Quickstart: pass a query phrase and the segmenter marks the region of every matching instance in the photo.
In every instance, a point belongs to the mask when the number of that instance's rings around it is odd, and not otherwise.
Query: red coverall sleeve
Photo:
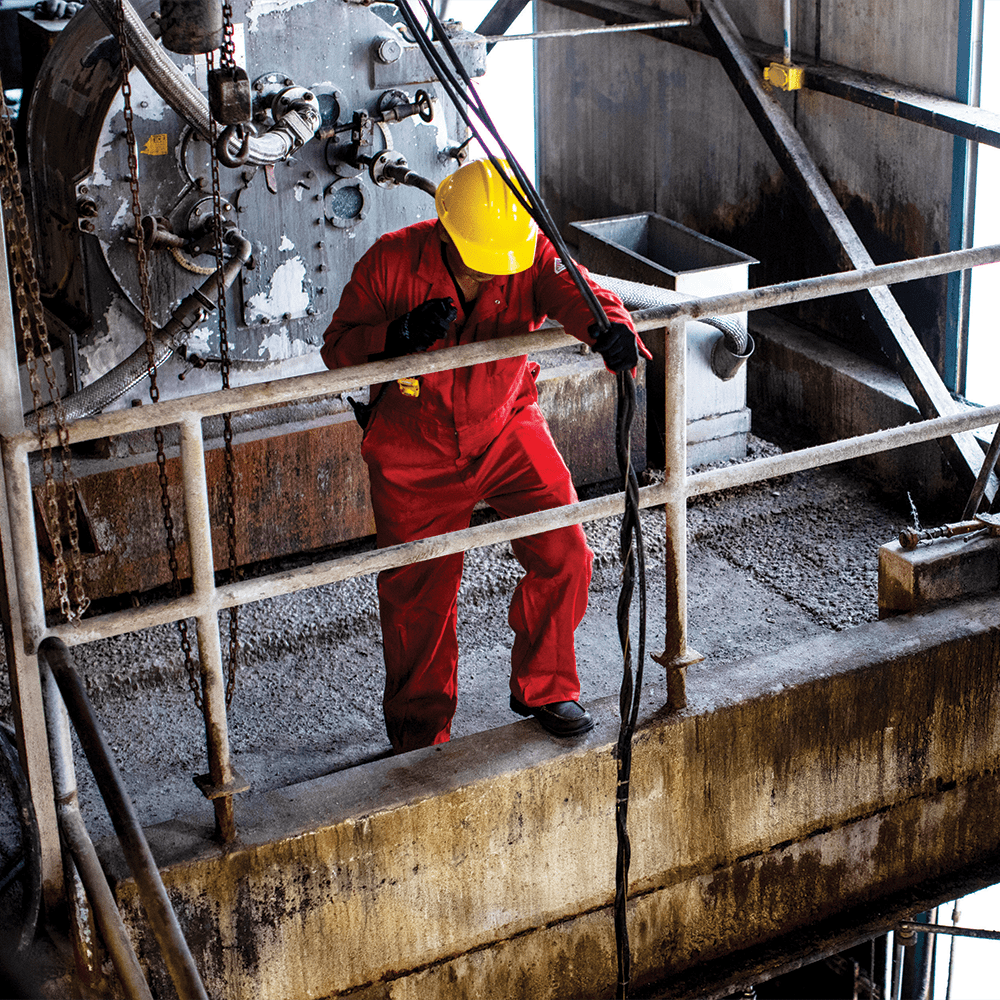
[[[548,239],[540,232],[534,267],[535,274],[534,291],[538,311],[553,318],[562,325],[567,332],[579,340],[592,346],[594,341],[587,329],[596,321],[571,276]],[[586,268],[578,265],[583,277],[594,290],[610,321],[623,323],[635,331],[629,312],[615,294],[596,285],[591,278]]]
[[[386,332],[390,319],[386,314],[385,297],[385,256],[377,242],[356,264],[351,277],[342,294],[340,302],[325,333],[321,356],[327,368],[334,369],[368,362],[370,356],[385,351]]]

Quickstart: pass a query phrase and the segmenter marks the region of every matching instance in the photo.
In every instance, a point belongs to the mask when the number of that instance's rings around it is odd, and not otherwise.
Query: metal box
[[[596,274],[603,274],[700,297],[747,289],[753,258],[653,212],[571,223],[579,261]],[[746,405],[746,366],[728,381],[721,381],[711,368],[712,348],[722,333],[707,324],[695,321],[688,323],[687,391],[688,467],[745,457],[751,415]],[[662,456],[663,365],[662,344],[652,337],[649,346],[655,360],[646,368],[649,410],[647,447],[651,464]],[[733,317],[746,327],[746,312]]]

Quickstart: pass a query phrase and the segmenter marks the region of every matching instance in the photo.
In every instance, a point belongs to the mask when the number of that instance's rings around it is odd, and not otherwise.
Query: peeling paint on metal
[[[309,298],[303,284],[306,273],[305,264],[300,256],[284,262],[275,269],[267,293],[259,293],[251,298],[249,303],[251,310],[262,318],[273,320],[281,318],[285,313],[295,313],[303,311],[308,306]]]
[[[287,328],[282,328],[276,333],[264,338],[259,348],[259,353],[262,358],[266,356],[274,360],[279,360],[312,354],[316,352],[316,346],[306,341],[289,339]]]
[[[208,326],[202,326],[191,329],[186,337],[186,345],[188,349],[196,353],[207,353],[209,349],[209,339],[212,335],[214,331]]]
[[[294,243],[289,239],[287,235],[283,235],[281,242],[278,248],[279,251],[289,251],[294,249],[295,247]]]
[[[128,303],[123,300],[116,299],[107,310],[104,316],[104,328],[107,332],[97,336],[89,343],[81,344],[79,349],[80,375],[84,384],[88,384],[114,367],[121,360],[122,354],[120,345],[121,337],[116,337],[114,331],[128,331],[131,335],[134,325]]]
[[[254,0],[247,9],[246,16],[249,23],[249,31],[255,33],[258,29],[258,20],[262,17],[287,11],[297,6],[301,6],[313,0]]]

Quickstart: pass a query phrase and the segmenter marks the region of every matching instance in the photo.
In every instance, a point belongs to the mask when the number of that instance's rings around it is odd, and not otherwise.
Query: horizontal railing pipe
[[[666,320],[683,316],[694,319],[704,316],[718,316],[775,307],[943,274],[1000,261],[1000,245],[989,245],[871,267],[700,298],[639,311],[631,314],[639,331],[662,327]]]
[[[687,477],[688,498],[745,485],[789,474],[929,441],[1000,422],[1000,404],[989,407],[973,408],[957,413],[877,431],[750,462],[693,474]]]
[[[624,493],[618,493],[368,552],[359,553],[216,588],[211,604],[188,594],[168,602],[113,613],[53,627],[49,632],[72,646],[208,613],[213,608],[220,609],[286,595],[347,579],[575,524],[621,515],[624,511]],[[686,496],[691,497],[707,494],[918,443],[1000,422],[1000,404],[932,419],[688,476]],[[640,508],[663,505],[666,491],[663,483],[639,489]]]
[[[161,401],[152,406],[113,411],[70,423],[68,430],[70,444],[178,423],[194,414],[202,418],[253,408],[299,401],[304,398],[334,395],[361,386],[566,347],[580,342],[557,327],[549,327],[513,337],[454,347],[333,370]],[[752,311],[858,290],[877,285],[907,281],[1000,261],[1000,245],[991,245],[867,268],[688,301],[631,313],[639,332],[662,328],[667,320]],[[33,431],[7,436],[8,445],[38,450],[38,439]],[[47,435],[49,445],[59,445],[54,428]]]
[[[416,376],[580,344],[577,340],[558,327],[547,327],[540,330],[493,341],[470,344],[359,365],[165,400],[152,405],[106,412],[70,423],[67,428],[70,444],[180,423],[193,416],[203,418],[255,408],[299,402],[305,399],[334,395],[371,384],[394,381],[400,377]],[[5,438],[11,446],[25,446],[31,451],[39,448],[37,433],[25,431]],[[47,434],[47,442],[54,447],[59,443],[56,431],[51,428]]]
[[[674,18],[674,19],[628,24],[613,24],[590,28],[575,28],[544,30],[535,32],[509,35],[489,35],[483,36],[488,43],[511,42],[597,35],[691,27],[693,22],[690,18]]]

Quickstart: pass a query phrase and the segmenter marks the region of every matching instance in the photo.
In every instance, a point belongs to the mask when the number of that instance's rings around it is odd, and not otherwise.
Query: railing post
[[[201,671],[202,707],[205,725],[209,774],[195,779],[202,792],[214,803],[217,837],[227,844],[236,838],[233,795],[250,787],[232,768],[229,748],[225,686],[216,600],[215,576],[204,447],[201,419],[194,414],[181,422],[181,455],[186,517],[194,592],[208,604],[209,610],[197,617],[197,636]]]
[[[18,450],[19,473],[23,473],[23,489],[15,498],[9,490],[9,469],[0,467],[0,489],[4,493],[0,508],[0,553],[2,560],[0,599],[18,749],[37,819],[41,848],[40,862],[45,903],[51,908],[64,899],[61,850],[46,735],[43,701],[37,661],[32,648],[41,636],[30,634],[46,625],[35,541],[35,526],[27,455]],[[24,429],[17,345],[11,305],[10,286],[5,265],[0,288],[0,435],[12,435]],[[38,600],[26,607],[31,597],[19,592],[17,580],[25,560],[31,561]],[[7,261],[5,230],[0,209],[0,260]],[[19,528],[27,543],[15,551],[14,528]],[[35,622],[35,629],[25,626],[28,620]]]
[[[686,524],[687,490],[686,482],[687,446],[686,363],[687,349],[686,320],[681,317],[668,321],[664,331],[664,366],[665,406],[664,423],[665,451],[663,492],[665,517],[666,631],[665,650],[652,658],[667,669],[667,707],[671,712],[686,708],[686,667],[704,657],[687,646],[687,595]]]

